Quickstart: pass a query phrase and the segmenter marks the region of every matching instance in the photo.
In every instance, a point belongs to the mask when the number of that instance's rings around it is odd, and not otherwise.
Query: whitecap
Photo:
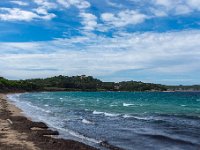
[[[47,107],[50,105],[46,104],[43,106]]]
[[[93,114],[97,115],[104,114],[104,112],[99,112],[95,110],[94,112],[93,110]]]
[[[131,118],[133,116],[126,114],[122,116],[124,117],[122,118]]]
[[[186,105],[181,105],[182,107],[186,107]]]
[[[119,116],[119,114],[111,113],[104,112],[100,112],[95,110],[94,112],[93,110],[93,114],[98,115],[104,114],[104,116],[110,117],[114,117]]]
[[[44,109],[40,107],[36,106],[31,103],[28,103],[27,101],[26,105],[32,108],[43,112],[50,113],[52,111]]]
[[[82,119],[82,123],[87,124],[94,124],[94,122],[84,119]]]
[[[116,117],[120,115],[118,114],[108,113],[104,113],[105,116],[110,117]]]
[[[134,106],[136,104],[128,103],[123,103],[124,108],[125,107]]]
[[[111,104],[110,107],[115,107],[119,105],[113,104]]]
[[[152,120],[152,117],[144,117],[132,116],[134,118],[140,120]]]
[[[67,132],[73,136],[78,138],[84,141],[86,140],[90,142],[97,143],[98,144],[102,142],[103,141],[97,140],[93,138],[88,137],[81,134],[72,130],[68,129],[58,128],[57,126],[57,129],[59,129],[63,131],[63,130]]]
[[[52,112],[49,110],[44,111],[47,113],[48,113]]]

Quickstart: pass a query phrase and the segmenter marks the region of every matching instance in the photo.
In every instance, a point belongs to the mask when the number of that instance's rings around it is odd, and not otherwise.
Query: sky
[[[65,75],[69,76],[86,74],[84,75],[90,75],[105,81],[123,81],[131,80],[164,84],[171,85],[179,85],[200,84],[200,0],[99,0],[0,0],[0,75],[9,79],[43,78],[58,75]]]

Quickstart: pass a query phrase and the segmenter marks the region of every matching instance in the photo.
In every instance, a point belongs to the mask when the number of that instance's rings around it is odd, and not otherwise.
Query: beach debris
[[[9,119],[5,119],[9,122],[8,123],[12,125],[14,123]]]
[[[1,131],[8,131],[10,129],[8,128],[2,128]]]
[[[34,127],[33,127],[30,129],[34,131],[37,130],[46,130],[44,128]]]

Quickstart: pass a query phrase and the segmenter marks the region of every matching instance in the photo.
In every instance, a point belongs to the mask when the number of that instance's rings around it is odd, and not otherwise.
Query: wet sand
[[[41,122],[34,122],[27,118],[21,114],[21,110],[16,107],[8,102],[5,94],[0,94],[0,150],[96,150],[96,148],[94,148],[85,144],[76,141],[52,138],[59,134],[57,131],[53,131],[49,129],[47,125]],[[105,147],[107,143],[102,143],[102,145],[104,144]]]

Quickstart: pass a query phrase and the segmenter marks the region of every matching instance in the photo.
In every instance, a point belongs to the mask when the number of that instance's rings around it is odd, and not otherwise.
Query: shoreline
[[[56,131],[52,131],[45,123],[41,122],[35,122],[31,121],[31,118],[28,118],[21,113],[22,111],[14,105],[10,103],[7,99],[7,98],[6,94],[0,94],[0,146],[2,149],[17,150],[24,150],[22,149],[31,150],[40,150],[40,149],[44,150],[48,149],[49,150],[56,150],[54,149],[63,150],[69,149],[72,150],[97,150],[97,148],[92,147],[83,143],[77,141],[61,139],[54,138],[54,137],[59,135],[60,134]]]

